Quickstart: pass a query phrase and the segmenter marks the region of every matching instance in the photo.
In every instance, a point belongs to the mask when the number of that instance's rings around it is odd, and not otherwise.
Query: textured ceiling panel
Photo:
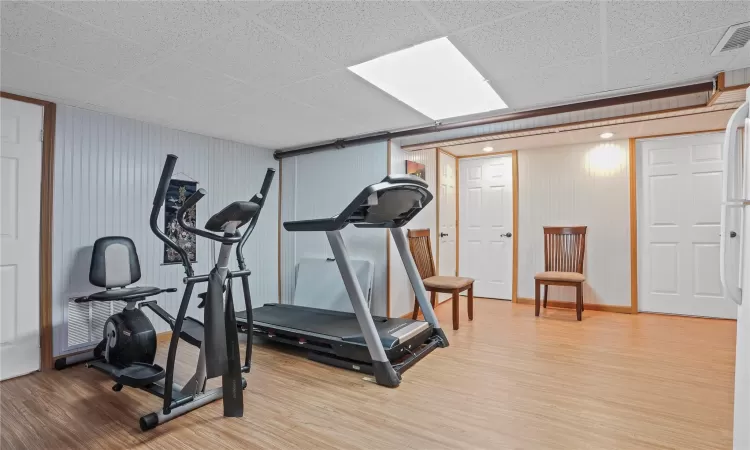
[[[288,87],[278,92],[283,96],[310,105],[322,108],[333,113],[351,125],[352,134],[432,123],[430,119],[386,94],[347,70],[342,71],[308,80]]]
[[[581,60],[577,60],[555,66],[551,66],[526,72],[514,73],[509,77],[490,80],[493,86],[497,86],[497,91],[502,93],[503,99],[511,106],[521,106],[528,107],[534,105],[558,103],[603,90],[603,85],[600,56]]]
[[[121,115],[129,118],[133,118],[188,131],[184,126],[183,122],[186,116],[186,111],[190,111],[193,106],[157,92],[149,91],[133,86],[122,84],[111,89],[109,93],[97,98],[91,109]]]
[[[624,1],[606,3],[607,12],[608,48],[615,51],[639,46],[658,41],[687,35],[716,28],[722,28],[724,32],[731,25],[750,20],[750,2],[744,0],[740,1],[668,1],[664,2]]]
[[[408,2],[377,2],[346,1],[342,2],[286,2],[262,11],[258,16],[279,31],[334,61],[347,65],[353,65],[422,42],[442,36],[441,32],[432,23],[417,7]]]
[[[750,48],[745,48],[732,52],[737,54],[735,57],[726,69],[742,69],[750,67]]]
[[[468,55],[471,62],[478,65],[483,74],[489,79],[499,79],[511,73],[533,70],[543,67],[565,63],[575,59],[597,56],[601,53],[600,34],[600,8],[598,3],[586,2],[575,2],[558,4],[538,10],[515,16],[499,23],[487,25],[467,32],[459,33],[450,39],[462,51]]]
[[[181,48],[191,46],[212,35],[227,23],[242,17],[248,16],[268,5],[270,3],[253,1],[229,2],[178,1],[150,1],[140,2],[136,1],[116,2],[78,1],[59,1],[44,4],[60,12],[90,24],[107,30],[160,52],[172,51]]]
[[[276,87],[315,76],[327,72],[334,70],[338,67],[325,58],[314,54],[296,45],[287,39],[251,21],[243,20],[229,25],[216,36],[204,42],[185,56],[193,62],[242,81],[254,83],[259,86]]]
[[[345,121],[328,111],[311,107],[307,105],[290,100],[276,94],[265,92],[237,92],[239,100],[223,109],[224,112],[237,116],[236,122],[241,129],[241,133],[249,139],[254,137],[259,145],[275,148],[282,146],[292,146],[300,144],[347,136],[351,128]]]
[[[735,55],[728,54],[720,56],[712,57],[710,53],[720,38],[724,34],[724,30],[715,30],[709,32],[697,34],[621,51],[609,56],[608,79],[610,86],[626,87],[644,85],[666,83],[703,76],[710,76],[724,68],[734,59]]]
[[[475,27],[482,24],[499,20],[514,14],[542,6],[545,3],[525,1],[518,2],[512,1],[480,1],[432,1],[419,3],[425,12],[437,22],[443,32],[450,32],[466,28]]]
[[[105,90],[112,83],[104,79],[49,63],[35,60],[31,58],[3,51],[0,55],[0,89],[5,90],[22,92],[28,95],[46,95],[53,91],[57,97],[72,99],[77,99],[82,102],[88,102],[97,94]]]
[[[0,42],[2,49],[58,64],[104,78],[121,79],[127,74],[141,67],[146,67],[157,60],[157,53],[153,50],[114,36],[103,31],[73,20],[36,5],[24,2],[4,2],[0,5],[2,34]]]
[[[240,83],[222,74],[211,71],[204,67],[186,61],[171,59],[154,66],[130,82],[151,91],[178,98],[187,103],[214,108],[218,108],[236,101],[235,93]]]

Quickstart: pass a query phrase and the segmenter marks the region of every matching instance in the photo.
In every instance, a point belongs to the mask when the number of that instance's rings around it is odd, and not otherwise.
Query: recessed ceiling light
[[[446,37],[427,42],[350,67],[351,71],[392,96],[434,120],[460,116],[507,108],[505,103],[478,71]]]
[[[614,133],[610,132],[607,132],[600,134],[600,138],[604,139],[608,139],[614,136]]]
[[[490,152],[494,150],[494,148],[490,146],[486,146],[488,147],[484,147],[483,150],[485,152]]]

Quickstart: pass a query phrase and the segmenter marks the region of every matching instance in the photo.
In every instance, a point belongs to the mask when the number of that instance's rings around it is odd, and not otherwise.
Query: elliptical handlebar
[[[250,201],[255,203],[260,206],[261,210],[267,198],[275,173],[275,169],[269,167],[267,170],[259,193],[255,194]],[[251,220],[244,232],[240,241],[236,249],[236,255],[240,270],[244,270],[246,268],[242,249],[256,225],[260,215],[260,210]]]
[[[234,236],[223,236],[204,230],[192,226],[185,221],[184,217],[187,213],[189,209],[196,205],[206,194],[205,189],[200,188],[183,203],[177,213],[177,220],[181,227],[194,234],[208,239],[226,244],[240,243],[241,237],[237,232]]]
[[[150,227],[153,233],[162,241],[179,254],[187,276],[193,276],[194,273],[186,251],[167,236],[158,226],[158,219],[162,206],[165,202],[168,188],[178,157],[172,154],[168,154],[162,172],[154,199],[150,216]]]

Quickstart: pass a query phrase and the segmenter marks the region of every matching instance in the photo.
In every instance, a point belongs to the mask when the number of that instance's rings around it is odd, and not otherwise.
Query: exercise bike
[[[232,296],[231,279],[241,277],[244,287],[248,285],[249,270],[229,271],[229,263],[232,247],[243,239],[237,230],[253,220],[261,208],[257,201],[239,201],[232,203],[210,218],[203,229],[196,228],[186,222],[185,215],[207,192],[201,188],[185,201],[177,212],[177,219],[182,228],[191,233],[221,243],[216,265],[208,275],[195,275],[187,253],[158,228],[157,221],[177,159],[175,155],[168,155],[161,176],[150,215],[150,227],[156,236],[179,255],[185,271],[185,289],[177,315],[173,317],[153,300],[146,299],[164,292],[176,292],[176,288],[140,287],[128,286],[140,280],[140,267],[136,249],[132,240],[125,237],[106,237],[98,239],[94,245],[89,277],[91,283],[107,290],[75,299],[77,303],[96,301],[121,301],[127,303],[122,311],[113,315],[105,322],[103,339],[94,350],[94,359],[86,365],[104,372],[116,382],[112,390],[119,391],[125,386],[142,389],[163,399],[163,408],[140,417],[140,427],[144,431],[219,399],[224,398],[224,416],[240,417],[244,414],[242,392],[247,384],[241,374],[249,372],[252,338],[249,331],[244,365],[240,364],[238,335]],[[174,383],[176,351],[180,339],[200,349],[195,373],[183,387]],[[157,346],[155,328],[141,309],[146,306],[168,323],[173,332],[169,346],[166,369],[154,363]],[[208,282],[207,291],[201,295],[205,323],[186,315],[194,284]],[[206,391],[206,380],[222,376],[222,387]],[[249,288],[245,288],[245,306],[251,311]]]

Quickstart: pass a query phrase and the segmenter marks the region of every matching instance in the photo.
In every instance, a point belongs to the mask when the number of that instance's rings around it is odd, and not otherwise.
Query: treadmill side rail
[[[350,260],[340,230],[326,232],[331,247],[358,322],[369,351],[372,361],[375,378],[378,383],[386,386],[395,387],[400,384],[400,377],[394,369],[387,357],[360,286]]]
[[[410,251],[407,238],[402,228],[392,228],[391,235],[398,250],[416,297],[425,319],[436,331],[441,330],[440,325],[431,304],[428,300],[427,293],[417,268]],[[444,333],[440,332],[442,338],[444,342],[443,347],[447,347],[449,345]]]

